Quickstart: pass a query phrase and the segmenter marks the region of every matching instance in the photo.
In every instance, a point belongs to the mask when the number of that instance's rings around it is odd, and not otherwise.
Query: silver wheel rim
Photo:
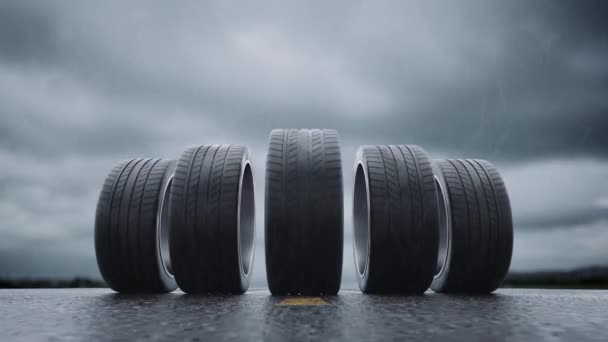
[[[450,207],[446,192],[441,181],[436,176],[435,178],[437,189],[438,217],[439,239],[439,244],[437,261],[435,269],[435,274],[434,278],[437,278],[441,276],[447,264],[451,241],[451,232]]]
[[[160,261],[165,272],[169,276],[173,278],[172,268],[169,251],[170,211],[170,202],[169,197],[171,184],[172,186],[173,176],[171,176],[160,194],[160,198],[159,209],[157,219],[157,231],[158,249],[160,257]]]
[[[255,233],[255,200],[253,175],[250,161],[246,161],[240,183],[238,205],[238,238],[239,258],[240,269],[243,276],[247,276],[250,272],[253,261]]]
[[[359,275],[363,277],[367,272],[369,261],[370,237],[370,208],[368,186],[364,166],[361,162],[357,166],[355,174],[355,181],[353,199],[353,210],[354,250],[355,264]]]

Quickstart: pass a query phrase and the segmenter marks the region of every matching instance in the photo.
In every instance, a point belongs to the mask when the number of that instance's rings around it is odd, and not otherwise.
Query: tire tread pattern
[[[174,285],[165,283],[162,279],[162,265],[159,265],[158,250],[157,225],[158,213],[163,182],[170,171],[170,161],[158,159],[134,159],[121,162],[114,167],[106,178],[99,197],[96,214],[95,227],[95,247],[98,265],[103,278],[113,290],[123,293],[156,293],[169,292],[175,289]]]
[[[231,145],[201,145],[188,148],[179,159],[172,188],[172,228],[170,236],[170,252],[176,280],[181,289],[188,293],[221,293],[242,294],[248,289],[251,272],[245,277],[241,277],[238,242],[238,199],[241,175],[243,171],[244,161],[249,155],[247,147]]]
[[[371,226],[369,264],[369,275],[362,289],[366,293],[423,293],[429,286],[433,278],[432,270],[436,262],[438,245],[436,189],[430,161],[424,150],[414,145],[375,145],[361,147],[360,154],[367,168],[367,175],[369,183],[370,222]]]
[[[439,292],[462,293],[490,293],[500,286],[508,271],[512,254],[513,232],[510,203],[503,180],[494,166],[487,161],[471,159],[447,159],[434,161],[441,173],[445,183],[451,211],[452,237],[448,273],[441,285],[433,285],[433,290]]]
[[[341,158],[338,133],[330,129],[276,129],[271,131],[266,164],[265,239],[267,275],[270,291],[274,294],[335,294],[339,291],[342,267],[343,235],[343,206]]]

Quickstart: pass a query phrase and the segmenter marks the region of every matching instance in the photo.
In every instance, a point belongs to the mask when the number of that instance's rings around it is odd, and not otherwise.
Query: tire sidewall
[[[161,184],[161,188],[159,192],[157,213],[155,223],[155,228],[156,232],[155,237],[155,254],[157,263],[159,278],[162,284],[167,290],[171,291],[177,289],[177,284],[174,275],[168,272],[164,264],[161,252],[161,222],[163,202],[165,199],[170,201],[170,193],[166,197],[164,193],[172,191],[169,182],[173,179],[176,167],[176,162],[172,160],[167,162],[167,168]],[[171,230],[171,221],[169,217],[167,219],[168,229]],[[171,203],[169,203],[168,214],[171,215]],[[169,231],[168,236],[171,235]]]
[[[237,248],[236,252],[238,261],[238,268],[241,290],[244,291],[249,287],[255,259],[255,236],[256,232],[255,211],[255,176],[253,168],[253,164],[250,157],[249,149],[245,146],[243,155],[241,160],[241,164],[239,180],[237,214],[237,242],[236,246]],[[247,164],[249,164],[253,183],[254,203],[253,233],[254,239],[251,252],[249,268],[248,272],[246,274],[244,271],[241,252],[241,212],[242,190],[244,177]]]
[[[445,205],[447,210],[446,221],[448,228],[447,254],[446,257],[445,262],[439,274],[435,274],[430,287],[434,291],[441,291],[446,286],[450,272],[452,261],[453,244],[452,241],[454,238],[453,234],[454,230],[452,226],[451,207],[451,202],[449,196],[450,191],[441,167],[437,161],[432,161],[433,172],[439,185],[443,191],[444,199],[438,198],[438,201],[445,200]],[[439,227],[439,229],[444,229],[444,227]]]
[[[367,247],[367,255],[363,274],[359,272],[358,261],[358,256],[357,256],[355,239],[356,239],[354,219],[354,211],[353,214],[353,250],[355,273],[360,290],[365,293],[368,289],[369,281],[371,253],[372,252],[371,243],[372,239],[371,230],[371,204],[369,178],[367,161],[365,157],[365,146],[358,148],[356,155],[353,171],[354,172],[352,197],[353,201],[353,210],[354,210],[356,175],[357,170],[360,164],[363,169],[367,196],[367,209],[368,211],[367,216],[368,220],[367,225],[368,234]]]

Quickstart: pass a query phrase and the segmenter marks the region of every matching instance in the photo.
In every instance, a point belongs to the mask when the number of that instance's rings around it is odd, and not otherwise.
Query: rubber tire
[[[431,286],[435,292],[454,293],[491,293],[499,287],[507,274],[511,261],[513,242],[513,226],[509,199],[503,180],[495,167],[487,161],[467,159],[434,160],[434,170],[438,181],[446,194],[447,214],[448,221],[441,225],[447,224],[449,240],[446,261],[442,270],[435,278]]]
[[[353,202],[353,212],[355,271],[360,289],[365,293],[383,293],[422,294],[427,290],[433,279],[433,268],[436,263],[438,247],[438,225],[435,181],[430,160],[423,148],[413,145],[377,145],[359,147],[356,157]]]
[[[118,163],[106,178],[98,200],[95,223],[95,248],[98,266],[103,278],[113,291],[124,293],[161,293],[170,292],[176,289],[175,280],[163,262],[159,239],[162,214],[160,208],[166,208],[168,186],[175,170],[175,162],[161,159],[132,159]]]
[[[338,293],[341,284],[343,248],[343,197],[342,170],[339,137],[337,131],[330,129],[276,129],[271,132],[266,167],[265,228],[265,250],[268,286],[273,295],[295,294],[312,295],[333,295]]]
[[[255,230],[255,213],[253,173],[248,147],[231,145],[199,145],[190,147],[179,158],[171,191],[172,213],[171,217],[170,252],[175,277],[179,286],[184,292],[193,294],[208,293],[242,294],[248,289],[252,272]]]

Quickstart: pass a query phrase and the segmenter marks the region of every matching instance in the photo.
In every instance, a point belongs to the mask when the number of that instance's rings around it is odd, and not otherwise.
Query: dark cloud
[[[523,165],[509,166],[502,168],[502,173],[509,190],[514,217],[515,226],[522,230],[549,230],[586,225],[608,220],[608,187],[604,180],[608,171],[608,163],[597,160],[572,157],[568,159],[556,160],[545,160]]]
[[[94,256],[82,247],[94,244],[91,239],[63,241],[41,239],[18,240],[10,246],[3,246],[0,250],[0,278],[35,278],[68,279],[76,276],[98,278],[97,264]]]
[[[257,200],[262,203],[264,150],[268,133],[275,127],[330,127],[339,129],[343,143],[346,198],[351,190],[351,165],[357,145],[379,143],[414,143],[423,146],[435,157],[476,157],[494,160],[504,172],[511,194],[517,231],[523,231],[519,246],[539,240],[537,233],[600,226],[606,221],[606,188],[602,173],[608,170],[608,7],[604,1],[466,1],[455,3],[429,1],[337,2],[295,2],[243,3],[184,1],[178,5],[154,0],[145,4],[119,1],[89,2],[24,0],[0,2],[0,165],[7,165],[0,174],[0,216],[3,220],[0,269],[13,269],[27,253],[38,253],[33,265],[58,252],[93,260],[91,237],[96,195],[105,174],[118,159],[142,156],[175,157],[187,143],[237,143],[252,146],[257,167]],[[65,247],[34,252],[34,246],[41,237]],[[345,254],[345,278],[351,282],[352,254],[348,245]],[[257,278],[263,280],[263,259],[256,256]],[[522,253],[515,260],[520,265],[538,256]],[[52,266],[69,273],[75,263]],[[258,231],[263,229],[262,210],[258,212]],[[347,245],[352,234],[346,225]],[[582,254],[576,263],[586,263]]]
[[[12,109],[4,107],[6,111],[0,121],[0,143],[5,148],[18,153],[24,153],[28,155],[34,155],[39,158],[54,158],[58,155],[75,154],[116,155],[133,149],[136,145],[143,146],[151,144],[154,138],[154,128],[140,125],[140,121],[132,122],[118,118],[114,121],[101,117],[88,123],[80,123],[57,120],[57,118],[41,117],[36,117],[26,110]]]
[[[516,226],[527,229],[563,229],[563,227],[574,227],[592,223],[604,221],[608,222],[608,208],[595,208],[591,207],[574,211],[558,212],[550,212],[543,216],[530,218],[517,218],[514,222]]]
[[[53,17],[57,13],[45,13],[45,9],[38,8],[26,2],[5,2],[0,3],[0,56],[6,60],[15,63],[32,63],[37,64],[42,61],[46,61],[54,55],[58,55],[61,51],[57,48],[59,44],[55,37],[56,33],[55,31],[57,23]]]
[[[469,2],[464,5],[392,3],[375,6],[298,6],[274,4],[272,12],[246,6],[229,15],[224,5],[159,6],[142,9],[135,7],[120,8],[116,3],[63,6],[61,2],[42,11],[32,6],[4,11],[11,28],[2,37],[13,62],[26,62],[32,58],[59,70],[110,101],[146,103],[168,111],[179,106],[194,120],[198,116],[221,116],[227,130],[239,130],[252,141],[277,126],[336,127],[348,138],[373,142],[412,142],[453,153],[494,158],[523,159],[580,154],[606,157],[608,112],[608,53],[606,31],[598,18],[606,6],[599,3],[518,3]]]
[[[585,265],[605,265],[608,261],[608,257],[605,252],[605,247],[608,243],[608,232],[606,228],[608,221],[604,221],[548,231],[536,230],[519,232],[515,237],[513,256],[511,270],[571,269]]]

